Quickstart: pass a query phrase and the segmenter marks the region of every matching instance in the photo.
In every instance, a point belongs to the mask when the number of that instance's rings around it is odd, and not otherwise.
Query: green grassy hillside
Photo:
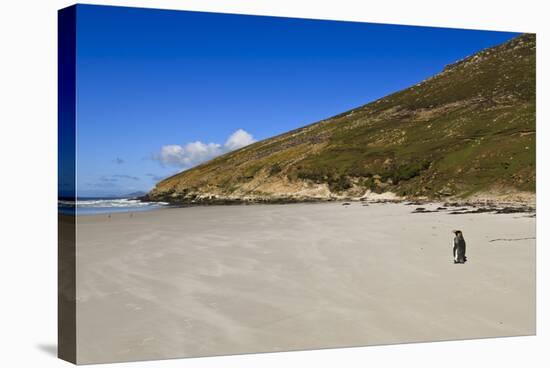
[[[498,194],[509,191],[535,193],[535,36],[526,34],[494,48],[486,49],[447,67],[440,73],[414,86],[339,115],[257,143],[227,154],[159,182],[148,195],[149,199],[176,202],[246,199],[255,200],[295,199],[299,200],[360,196],[369,190],[376,193],[391,192],[410,198],[468,197],[480,193]]]

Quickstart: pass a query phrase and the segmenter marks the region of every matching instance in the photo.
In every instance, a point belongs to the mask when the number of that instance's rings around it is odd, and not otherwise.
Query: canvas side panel
[[[76,364],[76,261],[75,257],[76,235],[76,218],[75,208],[65,204],[76,203],[76,86],[76,7],[72,6],[58,11],[58,198],[60,202],[58,217],[58,357]]]

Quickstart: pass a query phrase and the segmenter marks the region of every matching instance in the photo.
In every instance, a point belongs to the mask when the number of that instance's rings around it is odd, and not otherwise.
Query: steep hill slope
[[[447,67],[440,73],[414,86],[339,115],[251,145],[219,157],[159,182],[146,199],[183,203],[193,201],[264,200],[268,201],[322,199],[362,196],[366,193],[393,192],[399,196],[437,198],[448,196],[465,198],[480,194],[499,194],[509,192],[535,192],[535,36],[526,34],[498,46],[484,50]]]

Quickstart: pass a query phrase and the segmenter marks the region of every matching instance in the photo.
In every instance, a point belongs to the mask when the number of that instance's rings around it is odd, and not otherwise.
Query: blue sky
[[[501,43],[517,35],[513,33],[327,21],[99,6],[79,5],[77,11],[77,188],[79,196],[121,195],[136,191],[147,191],[161,178],[183,170],[215,156],[250,143],[323,119],[369,102],[416,83],[442,70],[444,66],[484,48]]]

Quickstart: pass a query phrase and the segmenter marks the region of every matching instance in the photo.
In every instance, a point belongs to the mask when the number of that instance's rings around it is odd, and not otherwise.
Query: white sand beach
[[[80,216],[77,220],[77,358],[79,363],[89,363],[356,346],[535,334],[535,219],[523,213],[503,214],[487,213],[452,215],[445,211],[429,213],[411,213],[416,207],[402,204],[372,204],[365,206],[358,201],[347,205],[333,202],[316,204],[209,206],[106,215]],[[467,243],[468,263],[461,265],[452,264],[452,229],[462,229]],[[435,204],[422,207],[436,208]]]

